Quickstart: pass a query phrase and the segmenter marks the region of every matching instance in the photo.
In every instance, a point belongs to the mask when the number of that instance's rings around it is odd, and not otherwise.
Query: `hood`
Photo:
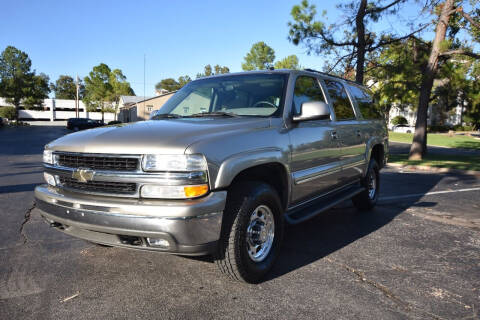
[[[241,132],[269,127],[271,121],[267,118],[189,118],[185,119],[175,119],[153,120],[127,124],[116,125],[92,129],[69,134],[49,143],[45,148],[57,151],[74,152],[97,153],[130,154],[144,154],[148,153],[171,154],[184,153],[187,147],[193,143],[209,136],[217,134],[221,135],[227,132],[237,131]]]

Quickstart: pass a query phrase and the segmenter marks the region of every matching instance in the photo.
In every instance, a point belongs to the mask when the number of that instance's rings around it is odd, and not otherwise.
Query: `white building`
[[[19,110],[19,120],[26,121],[64,121],[70,118],[76,118],[75,105],[75,100],[57,99],[44,99],[41,107],[37,107],[30,110]],[[79,101],[79,117],[84,118],[88,118],[96,120],[101,120],[102,116],[101,112],[88,112],[85,104],[81,101]],[[130,96],[121,96],[117,113],[122,107],[130,104],[134,104],[139,101],[144,100],[144,97]],[[116,118],[114,113],[104,112],[104,121],[107,123],[114,120]],[[5,98],[0,98],[0,107],[13,106],[7,102]]]

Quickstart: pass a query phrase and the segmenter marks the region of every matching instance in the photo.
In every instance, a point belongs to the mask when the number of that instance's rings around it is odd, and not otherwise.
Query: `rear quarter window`
[[[362,88],[358,86],[348,84],[348,86],[351,94],[356,101],[359,109],[364,119],[368,119],[383,120],[384,118],[383,114],[379,109],[372,96],[367,90]]]

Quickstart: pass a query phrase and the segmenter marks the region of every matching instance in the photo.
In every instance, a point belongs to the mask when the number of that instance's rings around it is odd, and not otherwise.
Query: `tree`
[[[156,84],[155,88],[160,91],[161,89],[165,90],[168,92],[173,92],[179,90],[180,87],[181,89],[179,82],[172,78],[171,78],[162,79],[162,80]]]
[[[391,121],[392,125],[404,125],[408,124],[408,122],[406,118],[402,116],[398,116],[394,117]]]
[[[324,22],[315,20],[316,12],[316,5],[310,5],[307,0],[303,0],[300,5],[296,5],[292,9],[291,14],[294,21],[289,23],[289,40],[296,45],[303,43],[306,47],[309,53],[321,54],[334,59],[328,67],[329,71],[338,70],[339,64],[342,70],[351,71],[355,65],[355,79],[357,83],[363,84],[365,66],[368,62],[368,55],[384,47],[396,42],[410,37],[427,26],[416,26],[410,33],[402,35],[393,34],[383,31],[377,33],[366,28],[381,19],[380,18],[397,13],[400,8],[407,0],[384,0],[370,1],[366,0],[354,1],[336,6],[343,11],[344,20],[327,26]],[[342,34],[343,38],[337,39],[336,34]],[[326,11],[322,14],[326,17]]]
[[[56,80],[55,84],[50,84],[50,88],[55,94],[55,99],[76,99],[76,84],[75,80],[71,76],[65,75],[60,75],[58,79]],[[82,81],[80,79],[79,84],[79,99],[82,100],[85,92],[85,87]]]
[[[130,83],[126,81],[126,77],[120,69],[115,69],[110,73],[109,80],[112,89],[109,96],[109,99],[114,106],[115,121],[117,116],[120,99],[122,95],[130,96],[135,95],[134,90],[130,87]]]
[[[217,65],[214,66],[215,75],[221,74],[225,74],[230,72],[229,68],[225,66],[223,66],[223,67],[217,64]]]
[[[178,79],[178,83],[180,88],[181,88],[193,80],[187,75],[183,76],[180,76]]]
[[[104,112],[116,112],[117,111],[119,99],[121,95],[134,95],[134,93],[122,72],[118,69],[111,70],[106,64],[102,63],[97,66],[95,66],[88,76],[84,78],[85,86],[85,95],[83,100],[87,107],[87,110],[91,110],[95,111],[100,109],[102,114],[102,121],[104,121]]]
[[[275,59],[275,53],[273,49],[264,42],[262,41],[253,44],[250,50],[244,58],[244,63],[242,63],[242,69],[246,71],[253,70],[261,70],[268,69],[273,66],[273,63]]]
[[[229,68],[225,66],[215,65],[212,70],[212,68],[210,64],[209,64],[204,67],[204,72],[202,73],[197,73],[196,77],[197,79],[199,78],[211,76],[219,74],[223,74],[228,73],[230,72]]]
[[[418,100],[418,88],[420,87],[423,71],[425,69],[430,49],[430,44],[413,37],[412,38],[400,41],[383,48],[375,59],[371,59],[366,69],[366,82],[375,94],[375,100],[379,102],[376,104],[384,114],[388,114],[393,105],[401,109],[415,105]]]
[[[434,79],[437,73],[439,65],[439,60],[443,57],[449,57],[463,54],[464,55],[480,58],[480,55],[475,54],[468,48],[458,47],[458,43],[453,42],[455,36],[458,31],[458,14],[462,13],[462,17],[465,17],[464,13],[460,6],[456,8],[457,0],[446,0],[437,7],[437,15],[440,10],[434,39],[426,68],[422,78],[422,83],[420,89],[417,112],[417,117],[414,136],[409,155],[409,160],[421,160],[426,153],[427,149],[427,118],[428,106],[430,101]],[[448,28],[450,27],[449,41],[445,41]],[[477,27],[475,23],[472,26]],[[469,19],[466,20],[471,23]]]
[[[295,55],[289,55],[283,59],[276,62],[275,65],[275,69],[300,69],[299,61],[297,56]]]
[[[50,91],[49,86],[49,78],[44,74],[36,75],[35,71],[31,69],[31,61],[26,53],[12,46],[8,46],[0,56],[0,95],[6,98],[7,102],[12,104],[15,108],[15,119],[18,119],[18,114],[21,104],[27,108],[42,105],[43,99],[47,98]]]

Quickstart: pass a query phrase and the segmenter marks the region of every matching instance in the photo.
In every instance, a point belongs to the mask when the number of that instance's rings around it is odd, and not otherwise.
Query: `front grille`
[[[85,182],[80,182],[76,179],[65,177],[59,177],[61,185],[67,188],[89,192],[97,193],[120,194],[135,194],[136,190],[136,183],[115,182],[93,181]]]
[[[97,170],[116,171],[136,171],[138,168],[138,158],[133,158],[123,157],[86,155],[68,154],[58,154],[58,163],[60,166],[74,168],[85,168]]]

